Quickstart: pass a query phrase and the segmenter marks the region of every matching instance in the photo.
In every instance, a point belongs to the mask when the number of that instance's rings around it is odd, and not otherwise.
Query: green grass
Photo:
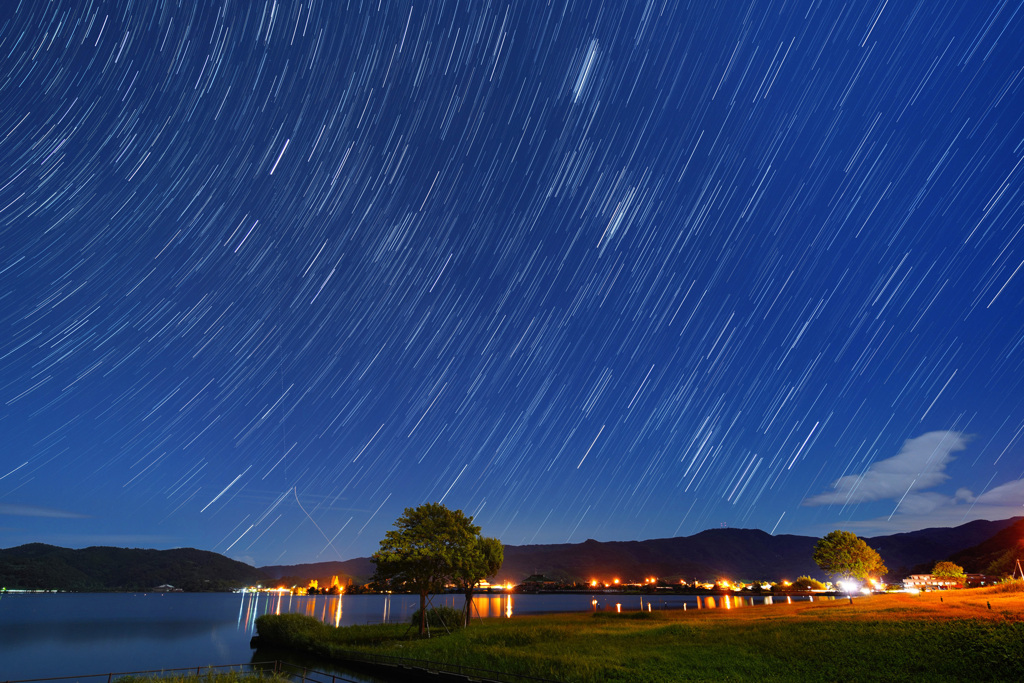
[[[966,602],[949,593],[941,603],[937,597],[882,596],[860,599],[853,606],[844,601],[683,612],[564,614],[475,621],[471,627],[443,637],[420,639],[408,627],[387,625],[334,628],[300,615],[264,616],[257,623],[261,638],[275,632],[274,644],[331,658],[352,650],[433,661],[570,682],[753,681],[1024,681],[1024,599],[1020,594],[1000,596],[999,609],[988,609],[985,601],[996,597],[986,593]]]

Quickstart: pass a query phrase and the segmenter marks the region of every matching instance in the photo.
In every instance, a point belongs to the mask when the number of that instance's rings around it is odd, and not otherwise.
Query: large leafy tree
[[[864,579],[869,576],[879,576],[889,573],[879,554],[862,539],[851,532],[836,530],[818,540],[814,549],[813,559],[822,570],[838,579],[846,577]]]
[[[500,540],[496,538],[476,536],[472,541],[456,558],[453,577],[456,584],[465,596],[464,608],[465,612],[465,625],[470,625],[473,594],[482,579],[489,577],[493,577],[500,569],[503,562],[503,546]]]
[[[424,634],[426,623],[426,599],[430,593],[442,590],[448,581],[454,580],[459,559],[474,542],[480,532],[480,527],[473,524],[472,517],[468,517],[460,510],[451,510],[440,503],[427,503],[414,508],[407,508],[380,542],[380,549],[370,558],[376,566],[374,581],[381,584],[418,593],[420,597],[420,635]]]
[[[950,561],[940,561],[935,564],[931,573],[935,577],[951,579],[959,582],[963,582],[965,578],[964,568]]]

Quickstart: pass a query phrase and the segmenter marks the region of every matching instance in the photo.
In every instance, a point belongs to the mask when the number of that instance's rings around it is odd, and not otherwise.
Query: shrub
[[[283,646],[308,645],[324,630],[325,625],[315,618],[297,613],[288,613],[279,615],[262,615],[256,619],[257,632],[262,643]]]
[[[460,610],[451,607],[441,606],[442,607],[431,608],[427,610],[427,628],[443,629],[449,632],[459,629],[464,625],[464,613]],[[416,611],[412,616],[410,621],[413,626],[419,626],[421,615],[420,609]]]
[[[1024,592],[1024,579],[1006,579],[995,585],[987,588],[985,592],[998,593],[1011,593]]]
[[[801,576],[792,583],[791,588],[795,590],[821,590],[825,588],[824,584],[810,576]]]

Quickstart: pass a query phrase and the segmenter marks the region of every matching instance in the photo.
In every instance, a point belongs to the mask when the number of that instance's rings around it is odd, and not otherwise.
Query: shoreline
[[[476,622],[449,635],[420,640],[403,634],[404,627],[351,627],[338,629],[292,617],[297,631],[282,634],[275,647],[348,663],[351,658],[402,657],[431,661],[438,667],[488,665],[514,675],[584,683],[621,680],[673,681],[683,679],[710,680],[903,680],[936,677],[948,680],[1024,680],[1024,660],[1016,655],[1024,632],[1024,592],[1018,587],[1016,592],[975,589],[939,593],[871,595],[855,601],[829,600],[775,604],[771,610],[722,609],[543,614]],[[257,625],[261,634],[276,618]]]

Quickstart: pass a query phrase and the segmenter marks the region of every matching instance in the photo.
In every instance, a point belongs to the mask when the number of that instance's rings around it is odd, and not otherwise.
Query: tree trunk
[[[472,615],[472,605],[474,589],[473,589],[472,585],[465,590],[465,606],[464,604],[465,614],[464,624],[467,628],[470,624]]]
[[[420,618],[419,633],[420,637],[423,637],[425,630],[426,620],[427,616],[426,609],[426,601],[427,593],[422,591],[420,592]]]

